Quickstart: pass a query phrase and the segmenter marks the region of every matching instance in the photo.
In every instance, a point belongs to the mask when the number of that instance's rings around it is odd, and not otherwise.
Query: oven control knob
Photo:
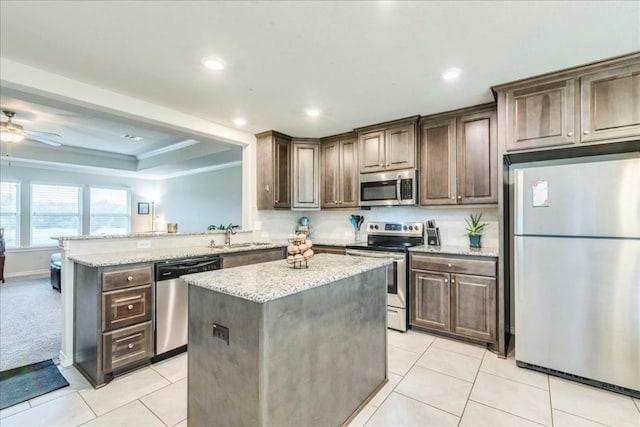
[[[407,226],[405,226],[407,225],[403,226],[403,230],[407,230]]]
[[[377,230],[379,228],[378,225],[376,225],[373,227]]]
[[[410,225],[409,228],[409,230],[413,230],[413,226]]]

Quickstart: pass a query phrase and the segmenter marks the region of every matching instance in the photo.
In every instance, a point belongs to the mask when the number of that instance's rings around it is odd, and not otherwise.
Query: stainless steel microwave
[[[417,170],[401,170],[385,172],[360,174],[360,206],[382,206],[413,205],[417,205]]]

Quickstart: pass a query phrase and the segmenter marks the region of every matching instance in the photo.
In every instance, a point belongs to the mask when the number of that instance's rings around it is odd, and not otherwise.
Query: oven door
[[[391,258],[394,262],[387,267],[387,305],[394,307],[404,309],[406,308],[406,262],[404,253],[347,249],[345,254],[355,256],[361,256],[375,258]]]

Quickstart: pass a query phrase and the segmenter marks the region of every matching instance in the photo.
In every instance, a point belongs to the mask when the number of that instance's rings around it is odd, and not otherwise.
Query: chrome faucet
[[[230,223],[226,230],[225,235],[225,244],[226,246],[230,246],[231,244],[231,237],[232,233],[234,235],[236,234],[235,227],[238,227],[231,224]]]

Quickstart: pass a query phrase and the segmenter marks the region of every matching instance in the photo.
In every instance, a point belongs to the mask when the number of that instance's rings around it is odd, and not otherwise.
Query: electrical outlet
[[[213,325],[213,336],[214,338],[218,338],[224,341],[229,345],[229,328],[215,323]]]
[[[139,240],[141,241],[137,241],[137,249],[146,249],[151,247],[151,241],[149,240]]]

